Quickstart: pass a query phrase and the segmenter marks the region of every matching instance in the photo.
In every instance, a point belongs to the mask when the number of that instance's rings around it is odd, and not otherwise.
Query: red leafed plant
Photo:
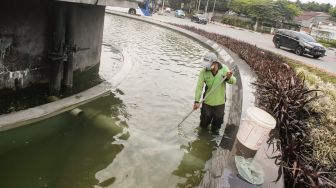
[[[307,119],[312,115],[314,115],[312,110],[308,106],[309,103],[317,98],[317,90],[309,90],[305,85],[305,81],[303,75],[296,75],[294,70],[287,64],[285,59],[280,56],[247,43],[225,36],[209,32],[188,26],[174,25],[191,31],[208,38],[224,46],[240,56],[257,74],[258,78],[256,84],[258,93],[257,95],[259,107],[264,109],[273,115],[277,121],[277,129],[270,134],[269,144],[276,142],[276,150],[280,151],[281,155],[273,157],[279,167],[279,175],[278,180],[282,174],[282,168],[284,171],[286,187],[336,187],[335,181],[335,177],[332,177],[331,173],[324,171],[336,171],[335,166],[331,167],[322,167],[318,162],[313,160],[312,156],[313,150],[310,132],[311,131],[307,124]]]

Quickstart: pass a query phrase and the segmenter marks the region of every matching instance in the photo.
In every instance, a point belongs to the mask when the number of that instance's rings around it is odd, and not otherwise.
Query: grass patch
[[[321,39],[317,39],[318,43],[319,42],[326,47],[336,48],[336,40],[331,40]]]
[[[319,77],[320,77],[322,81],[326,82],[330,82],[331,83],[336,84],[336,75],[320,69],[319,68],[307,65],[299,61],[294,60],[289,58],[284,57],[289,65],[295,69],[296,71],[299,68],[303,67],[304,68],[312,74],[314,74]]]

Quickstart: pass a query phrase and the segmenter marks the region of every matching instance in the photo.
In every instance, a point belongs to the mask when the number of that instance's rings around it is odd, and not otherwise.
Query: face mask
[[[215,65],[214,64],[213,62],[210,66],[205,68],[207,71],[211,71],[212,69],[212,67],[213,69]]]
[[[211,67],[207,67],[205,68],[207,71],[211,71]]]

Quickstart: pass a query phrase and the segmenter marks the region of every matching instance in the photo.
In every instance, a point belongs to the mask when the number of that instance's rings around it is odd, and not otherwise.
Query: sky
[[[336,0],[314,0],[315,2],[320,3],[329,3],[333,5],[334,7],[336,4]],[[311,1],[314,1],[312,0],[299,0],[304,3]],[[290,0],[295,2],[297,0]]]

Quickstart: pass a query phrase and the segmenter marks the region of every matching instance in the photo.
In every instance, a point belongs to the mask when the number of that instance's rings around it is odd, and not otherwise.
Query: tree
[[[335,8],[331,8],[329,12],[332,17],[336,18],[336,5]]]
[[[279,0],[275,1],[271,0],[233,0],[231,4],[230,5],[230,9],[239,14],[243,14],[247,16],[256,20],[255,29],[256,30],[258,26],[258,22],[261,20],[285,21],[292,21],[293,17],[299,14],[300,12],[300,8],[294,3],[290,2],[287,0]]]
[[[251,7],[252,2],[249,0],[232,0],[231,4],[230,5],[230,9],[238,14],[241,14],[248,15],[250,7]]]
[[[251,3],[249,8],[248,9],[248,15],[258,20],[263,19],[272,19],[276,20],[278,19],[280,14],[279,13],[276,9],[275,5],[272,1],[266,0],[257,0],[252,3]]]
[[[229,8],[230,0],[216,0],[216,5],[215,10],[219,11],[223,11],[225,12],[229,10]],[[210,3],[213,5],[213,2]]]
[[[294,3],[292,3],[287,0],[279,0],[275,1],[269,0],[233,0],[230,5],[230,9],[239,14],[243,14],[248,16],[257,20],[264,19],[272,20],[277,21],[290,21],[292,20],[294,16],[299,15],[300,11],[301,11],[299,7]]]
[[[295,4],[299,7],[301,8],[302,4],[303,3],[299,0],[296,0]]]
[[[301,10],[297,4],[298,3],[292,3],[286,0],[279,0],[275,2],[276,8],[279,13],[280,18],[279,16],[278,20],[286,21],[288,22],[293,20],[293,18],[301,13]]]
[[[225,12],[229,10],[229,6],[230,0],[216,0],[216,4],[215,9],[217,11],[221,11]],[[205,9],[207,0],[201,0],[200,5],[200,11],[204,11]],[[208,5],[208,13],[211,9],[212,10],[214,3],[215,0],[209,0]],[[198,0],[196,0],[197,4],[196,8],[198,5]]]
[[[181,3],[184,3],[185,6],[188,2],[187,0],[168,0],[169,4],[174,10],[181,9]]]
[[[309,11],[324,12],[328,13],[329,11],[332,7],[333,6],[329,3],[325,4],[327,3],[322,3],[320,4],[314,1],[310,2],[308,2],[300,5],[301,9],[306,10],[304,11]]]
[[[329,3],[325,5],[325,11],[323,11],[328,13],[330,10],[331,9],[333,8],[331,4]]]

